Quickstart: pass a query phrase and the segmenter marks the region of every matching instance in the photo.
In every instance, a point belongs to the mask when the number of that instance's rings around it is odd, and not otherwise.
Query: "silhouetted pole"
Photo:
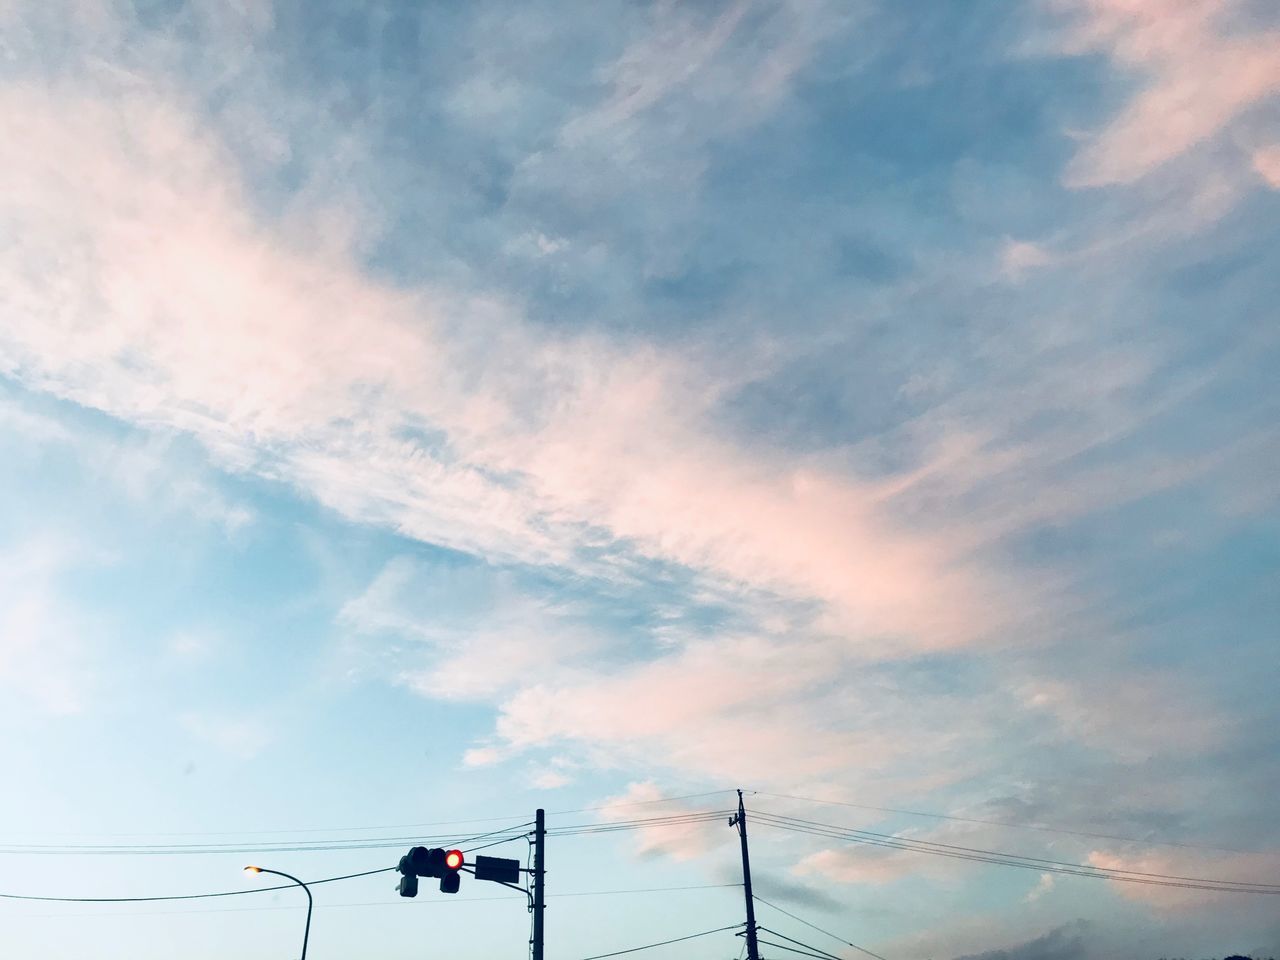
[[[544,936],[544,885],[545,863],[545,811],[539,808],[536,812],[534,843],[533,890],[532,960],[543,960]]]
[[[737,825],[740,837],[744,888],[746,907],[746,939],[748,960],[760,960],[754,906],[750,869],[747,832],[747,825],[743,800],[743,792],[739,788],[738,793],[739,801],[737,815],[730,821],[731,825]]]

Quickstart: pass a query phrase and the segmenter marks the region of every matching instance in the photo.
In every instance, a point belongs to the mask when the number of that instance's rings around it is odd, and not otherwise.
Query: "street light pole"
[[[302,887],[308,898],[308,904],[302,949],[300,960],[306,960],[307,948],[313,904],[313,898],[308,886],[301,880],[289,874],[276,870],[251,865],[244,868],[245,873],[258,874],[271,874],[283,877]]]

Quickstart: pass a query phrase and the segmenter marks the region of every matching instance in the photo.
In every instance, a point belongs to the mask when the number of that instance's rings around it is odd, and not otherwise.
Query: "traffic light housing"
[[[402,876],[398,889],[402,897],[415,897],[418,889],[418,877],[429,877],[440,878],[440,892],[453,894],[458,892],[460,885],[460,871],[465,862],[465,854],[459,850],[446,850],[439,848],[427,848],[419,846],[411,848],[407,854],[401,858],[398,869]]]
[[[465,862],[465,857],[462,851],[456,850],[440,851],[443,855],[443,863],[444,871],[441,877],[440,888],[442,893],[456,894],[460,886],[460,870]]]
[[[416,847],[411,849],[408,853],[400,858],[397,869],[402,876],[396,889],[401,897],[409,898],[416,897],[418,890],[418,875],[416,869],[416,863],[419,851],[423,851],[426,848]]]

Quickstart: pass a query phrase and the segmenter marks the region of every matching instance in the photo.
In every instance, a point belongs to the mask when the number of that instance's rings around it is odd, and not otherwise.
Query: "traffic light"
[[[441,878],[440,887],[441,892],[453,894],[458,892],[460,885],[460,870],[466,860],[462,851],[454,849],[444,853],[443,860],[445,871]]]
[[[397,869],[402,876],[397,886],[397,890],[401,897],[411,898],[416,896],[418,892],[418,876],[416,867],[419,851],[425,852],[425,848],[417,847],[411,849],[408,853],[400,858]]]
[[[418,889],[418,877],[439,877],[441,892],[453,894],[458,892],[460,885],[460,871],[465,862],[463,851],[427,847],[412,847],[407,854],[400,859],[398,869],[402,876],[398,889],[402,897],[415,897]]]

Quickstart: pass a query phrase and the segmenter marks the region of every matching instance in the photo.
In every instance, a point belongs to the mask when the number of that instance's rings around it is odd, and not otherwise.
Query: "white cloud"
[[[536,788],[546,790],[558,789],[571,783],[572,779],[569,775],[557,770],[541,770],[533,773],[530,783]]]
[[[269,725],[262,718],[239,713],[231,715],[205,712],[187,712],[178,717],[180,724],[192,736],[226,754],[244,760],[254,759],[271,744],[275,736]]]
[[[534,675],[545,678],[607,651],[611,638],[571,616],[573,610],[563,602],[538,601],[521,591],[509,576],[485,568],[447,569],[399,557],[388,562],[363,593],[343,604],[338,621],[366,640],[351,645],[362,657],[371,654],[386,660],[386,673],[422,695],[438,699],[488,700],[517,688]]]
[[[1046,873],[1040,875],[1035,886],[1030,890],[1024,899],[1024,902],[1033,903],[1042,898],[1054,890],[1055,882],[1055,875]]]
[[[688,360],[656,349],[628,349],[591,337],[554,339],[522,325],[508,307],[428,290],[400,290],[366,279],[352,263],[251,219],[230,157],[180,106],[137,91],[116,105],[75,93],[18,86],[4,92],[3,116],[22,129],[28,160],[14,164],[0,214],[22,239],[19,252],[5,259],[0,287],[20,308],[0,343],[3,367],[28,384],[138,422],[191,431],[226,464],[292,482],[347,517],[499,560],[579,565],[584,548],[611,543],[742,583],[827,602],[851,635],[880,635],[914,648],[963,643],[1002,616],[997,596],[942,533],[906,532],[878,510],[879,489],[829,471],[760,457],[714,439],[700,424],[721,387]],[[128,129],[145,129],[148,139],[129,142]],[[71,263],[64,250],[86,250]]]
[[[1001,252],[1001,269],[1005,276],[1016,281],[1026,272],[1051,264],[1054,259],[1053,255],[1041,246],[1031,242],[1007,240]]]
[[[96,683],[93,650],[93,631],[60,583],[66,571],[95,560],[94,554],[75,542],[54,537],[39,537],[11,546],[0,553],[0,683],[11,702],[28,704],[51,715],[79,714],[89,706]]]
[[[0,256],[0,291],[11,308],[0,334],[0,370],[30,385],[153,429],[195,435],[224,466],[287,483],[345,516],[494,562],[552,565],[561,573],[627,580],[646,559],[681,566],[702,588],[749,608],[751,625],[707,638],[676,629],[638,659],[599,658],[609,638],[565,629],[566,616],[510,593],[461,622],[439,611],[454,583],[431,595],[421,566],[396,560],[341,611],[352,634],[387,644],[390,673],[421,693],[496,703],[495,736],[465,752],[469,767],[505,761],[526,750],[561,747],[596,765],[639,765],[731,780],[834,783],[856,768],[863,783],[941,784],[975,773],[964,748],[991,736],[1000,693],[918,704],[891,680],[857,675],[870,659],[1021,640],[1027,621],[1058,631],[1053,580],[994,563],[1000,538],[1185,482],[1194,469],[1151,470],[1149,461],[1080,467],[1077,459],[1131,433],[1173,401],[1149,388],[1160,350],[1145,343],[1100,354],[1080,316],[1000,331],[983,348],[997,373],[978,389],[952,391],[945,379],[922,381],[944,396],[925,413],[856,447],[813,458],[730,437],[716,418],[722,397],[769,370],[619,337],[553,334],[525,322],[514,304],[430,286],[402,287],[366,272],[345,239],[330,239],[315,224],[357,222],[353,243],[375,227],[341,203],[267,220],[247,195],[237,159],[200,114],[164,84],[140,75],[124,89],[13,84],[0,95],[0,137],[23,144],[0,187],[0,226],[12,240]],[[754,49],[732,45],[742,17],[735,7],[696,37],[662,30],[630,47],[612,75],[613,98],[563,133],[562,151],[586,128],[640,152],[606,152],[605,162],[648,162],[651,145],[677,144],[704,114],[730,132],[760,115],[751,85],[738,82]],[[1016,677],[1028,716],[1042,711],[1074,739],[1127,756],[1134,745],[1120,716],[1091,714],[1081,678]],[[271,735],[257,722],[192,714],[183,720],[190,732],[240,756],[261,751]],[[896,855],[821,852],[806,863],[817,873],[883,882],[907,868]],[[757,78],[768,96],[780,96],[818,35],[797,5],[803,31]],[[684,83],[710,94],[654,140],[644,120]],[[1163,712],[1137,694],[1120,702],[1148,716],[1137,747],[1163,749]],[[1087,156],[1094,177],[1135,177],[1159,158],[1125,165],[1100,148]],[[1019,273],[1046,265],[1047,247],[1024,242],[1006,247],[1006,268]],[[817,609],[810,619],[777,614],[793,604]],[[560,239],[525,238],[547,255]],[[681,33],[683,12],[663,7]],[[548,789],[563,772],[538,774]]]
[[[698,859],[719,845],[716,841],[726,833],[726,820],[715,819],[708,822],[699,821],[645,825],[633,831],[633,852],[640,857],[663,856],[682,862]],[[661,788],[651,781],[630,783],[623,793],[605,800],[598,814],[602,821],[611,822],[670,816],[685,816],[706,811],[707,805],[699,806],[685,802],[663,802],[666,798]]]
[[[1075,742],[1099,746],[1130,761],[1141,761],[1174,750],[1187,755],[1202,754],[1222,744],[1229,734],[1222,717],[1206,704],[1197,702],[1196,695],[1174,676],[1148,668],[1139,676],[1123,665],[1099,657],[1095,662],[1093,681],[1084,684],[1076,680],[1058,681],[1046,676],[1025,683],[1018,692],[1029,712],[1045,711],[1053,715],[1066,735]]]
[[[1175,852],[1145,849],[1093,850],[1084,862],[1099,868],[1178,877],[1191,877],[1261,884],[1274,883],[1280,872],[1280,851],[1268,851],[1234,853],[1184,850]],[[1236,899],[1253,899],[1237,894],[1111,880],[1110,884],[1118,895],[1167,912],[1186,910],[1204,911],[1217,910]]]

